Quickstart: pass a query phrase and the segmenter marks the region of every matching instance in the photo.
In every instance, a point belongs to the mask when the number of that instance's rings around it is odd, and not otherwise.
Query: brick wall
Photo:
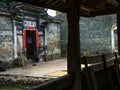
[[[101,16],[93,18],[83,18],[83,17],[81,18],[80,27],[81,32],[80,34],[81,40],[80,38],[81,42],[81,49],[83,52],[87,52],[91,54],[91,53],[95,54],[93,53],[107,53],[111,52],[112,49],[111,44],[111,31],[112,23],[113,25],[116,21],[116,16],[114,15],[109,15],[107,16]]]
[[[107,16],[100,16],[92,18],[87,18],[81,17],[80,20],[80,35],[81,47],[81,51],[84,53],[90,54],[101,53],[106,53],[111,52],[112,49],[111,44],[111,31],[112,23],[113,25],[116,21],[116,15],[109,15]],[[66,14],[62,14],[57,17],[58,18],[64,21],[61,26],[60,31],[61,29],[61,53],[62,55],[66,55],[67,54],[66,50],[67,52],[67,42],[68,38],[67,36],[68,32],[67,23]]]

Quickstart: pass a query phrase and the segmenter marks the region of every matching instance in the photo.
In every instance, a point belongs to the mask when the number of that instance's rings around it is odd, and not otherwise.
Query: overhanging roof
[[[81,0],[80,9],[81,16],[88,17],[92,17],[102,15],[114,14],[117,13],[118,7],[119,7],[119,3],[120,1],[118,0]],[[66,3],[65,5],[66,1],[65,3],[66,0],[14,0],[12,1],[17,1],[33,5],[41,7],[48,8],[56,10],[63,12],[66,12]]]

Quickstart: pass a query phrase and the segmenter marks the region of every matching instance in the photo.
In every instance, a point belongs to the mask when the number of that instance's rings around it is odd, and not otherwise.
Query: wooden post
[[[117,13],[117,30],[118,42],[118,53],[120,56],[120,6]]]
[[[109,75],[108,67],[107,66],[107,61],[105,53],[104,55],[103,53],[102,58],[104,69],[104,77],[106,78],[106,82],[104,82],[106,86],[105,85],[104,90],[113,90],[112,84],[110,79],[111,79]]]
[[[116,51],[115,53],[115,57],[114,62],[116,71],[118,83],[118,87],[120,90],[120,71],[119,66],[119,62]]]
[[[80,36],[79,27],[80,11],[80,0],[66,0],[66,8],[67,12],[68,26],[68,39],[67,54],[67,61],[68,69],[68,73],[73,75],[74,77],[73,87],[72,90],[81,90],[81,78],[80,71],[81,73],[80,62]]]
[[[84,60],[83,58],[85,66],[86,81],[87,79],[88,89],[91,90],[99,90],[97,88],[97,84],[95,76],[95,74],[92,68],[88,66],[88,61],[87,56],[84,56]]]

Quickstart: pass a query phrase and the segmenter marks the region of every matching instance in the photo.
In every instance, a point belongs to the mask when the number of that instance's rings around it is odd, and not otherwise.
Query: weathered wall
[[[4,61],[7,62],[12,60],[13,54],[13,39],[12,34],[13,36],[12,29],[12,22],[11,18],[7,17],[4,17],[0,16],[0,61]]]
[[[81,34],[80,33],[81,40],[80,38],[81,42],[81,49],[83,52],[87,52],[88,54],[91,53],[107,53],[111,52],[112,48],[111,39],[111,31],[112,23],[113,25],[116,21],[116,16],[114,15],[109,15],[107,16],[101,16],[93,18],[81,18],[80,26]]]
[[[60,24],[54,23],[49,23],[46,28],[46,35],[47,33],[46,38],[47,42],[46,40],[47,44],[47,53],[48,55],[52,55],[59,54],[60,55],[61,54],[60,43]]]
[[[49,23],[46,25],[45,32],[45,46],[42,45],[44,45],[43,42],[44,44],[43,39],[44,41],[43,35],[44,37],[42,30],[42,28],[39,29],[42,31],[39,31],[40,49],[39,47],[40,52],[38,53],[41,54],[37,56],[41,59],[43,53],[42,50],[44,50],[44,46],[47,51],[48,59],[56,58],[56,56],[60,56],[61,52],[60,45],[60,25],[61,24],[57,23],[52,22],[54,23]],[[22,38],[22,34],[21,30],[17,27],[17,30],[18,38],[20,42],[21,48],[23,48],[23,46],[22,42],[23,42]],[[19,51],[19,46],[18,48],[18,53]],[[43,56],[44,58],[44,55]]]
[[[114,15],[109,15],[107,16],[101,16],[93,18],[87,18],[81,17],[80,20],[80,33],[81,49],[82,53],[92,54],[99,53],[106,53],[111,52],[112,48],[111,47],[111,31],[112,23],[113,25],[116,21],[116,16]],[[59,18],[63,20],[64,21],[61,26],[61,53],[62,55],[66,55],[67,54],[66,50],[67,52],[67,42],[68,38],[67,37],[68,31],[67,24],[66,15],[64,14],[61,15],[56,18]]]

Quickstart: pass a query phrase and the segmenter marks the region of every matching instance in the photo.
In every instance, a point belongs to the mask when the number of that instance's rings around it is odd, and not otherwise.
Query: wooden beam
[[[64,3],[60,2],[62,3],[57,4],[57,7],[61,7],[65,6]]]
[[[115,57],[114,62],[117,75],[116,74],[117,77],[119,87],[120,85],[120,74],[119,61],[118,56],[116,52],[115,53]]]
[[[80,9],[82,9],[86,11],[97,11],[95,9],[86,5],[82,4],[80,4]],[[61,0],[65,3],[67,1],[63,0]]]
[[[40,3],[44,2],[44,0],[39,0],[39,4]],[[33,0],[33,1],[34,1],[35,0]]]
[[[120,56],[120,6],[117,13],[117,32],[118,44],[118,53]]]
[[[67,1],[65,0],[61,0],[65,3]]]
[[[52,2],[54,0],[50,0],[46,2],[48,4]]]
[[[119,5],[119,3],[115,0],[107,0],[108,2],[116,7],[120,6]]]
[[[86,11],[92,12],[90,11],[96,11],[94,8],[87,6],[83,4],[80,4],[80,8]]]
[[[52,7],[53,6],[57,4],[58,2],[59,4],[59,0],[57,0],[51,3]]]
[[[115,9],[111,10],[113,9],[109,10],[106,10],[94,12],[90,12],[90,17],[100,16],[104,15],[115,14],[117,13],[117,10],[113,10]]]
[[[73,75],[74,77],[73,87],[72,90],[81,90],[81,78],[80,71],[81,73],[80,63],[80,34],[79,27],[80,11],[80,0],[66,0],[66,8],[67,12],[68,26],[68,39],[67,54],[67,59],[68,73]]]
[[[82,0],[82,2],[86,2],[88,0]]]
[[[66,10],[62,8],[59,8],[55,6],[50,6],[49,4],[45,3],[44,4],[42,3],[46,1],[41,2],[43,1],[40,0],[40,2],[38,2],[34,0],[35,1],[23,0],[12,0],[15,1],[26,3],[29,4],[40,7],[47,8],[59,11],[64,12],[66,12]]]

